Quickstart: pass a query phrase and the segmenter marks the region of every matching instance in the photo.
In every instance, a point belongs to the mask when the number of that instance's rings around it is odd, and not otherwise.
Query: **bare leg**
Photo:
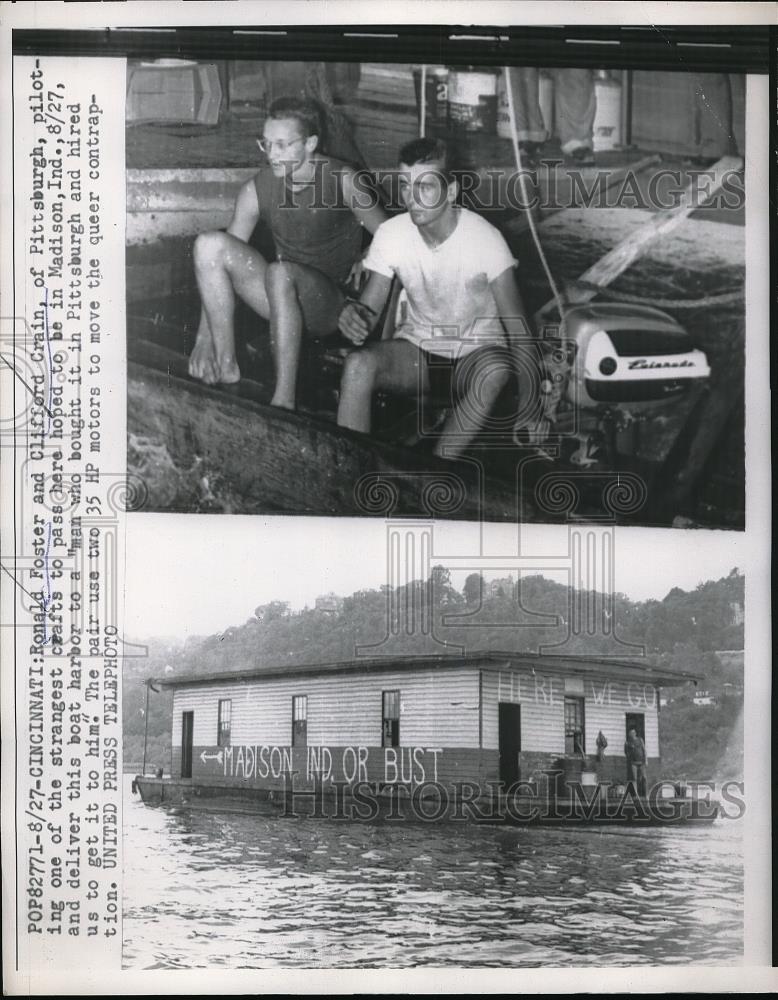
[[[378,359],[375,354],[375,348],[369,347],[346,356],[341,383],[337,419],[338,425],[368,434],[371,427],[372,398],[375,390],[378,368]]]
[[[270,265],[267,272],[266,289],[270,305],[270,337],[276,372],[275,390],[271,401],[271,405],[293,410],[296,404],[296,387],[303,327],[303,315],[297,296],[292,267],[279,262]]]
[[[267,262],[258,252],[239,239],[223,232],[213,232],[200,235],[195,242],[194,260],[197,282],[203,306],[196,342],[189,363],[189,374],[209,384],[238,382],[240,374],[235,356],[234,313],[236,294],[264,319],[269,317],[270,309],[265,288]]]
[[[429,386],[427,372],[420,350],[408,341],[396,340],[379,343],[354,352],[347,357],[341,382],[340,399],[337,418],[338,425],[366,433],[371,430],[371,412],[373,395],[376,390],[385,389],[408,395],[427,390]]]
[[[266,291],[269,307],[271,345],[276,369],[276,383],[271,405],[294,410],[296,403],[296,389],[303,329],[313,334],[328,335],[335,332],[339,313],[343,303],[343,295],[334,283],[324,274],[302,264],[280,261],[269,264],[266,274]]]
[[[513,373],[513,366],[508,352],[499,348],[492,349],[482,348],[459,361],[456,378],[465,380],[466,389],[444,427],[442,435],[433,452],[440,457],[451,459],[459,458],[480,431],[487,425],[490,415],[500,393]]]

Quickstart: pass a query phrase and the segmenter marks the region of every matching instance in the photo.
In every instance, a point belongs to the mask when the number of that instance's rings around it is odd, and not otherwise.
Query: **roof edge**
[[[166,688],[217,683],[231,683],[283,676],[346,673],[358,670],[374,671],[388,668],[399,669],[428,666],[442,667],[451,666],[467,667],[479,664],[512,665],[558,673],[594,672],[613,673],[628,671],[665,686],[676,686],[688,683],[698,683],[705,678],[700,675],[686,672],[671,672],[641,661],[582,655],[568,656],[485,650],[463,655],[438,654],[364,658],[316,663],[300,663],[215,672],[157,679],[157,683]]]

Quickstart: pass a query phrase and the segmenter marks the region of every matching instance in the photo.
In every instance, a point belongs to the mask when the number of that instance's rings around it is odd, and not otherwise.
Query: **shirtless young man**
[[[520,376],[520,394],[528,395],[524,364],[519,364],[528,333],[523,306],[514,276],[515,260],[499,231],[475,213],[456,206],[457,184],[449,172],[447,148],[441,141],[427,138],[411,141],[400,150],[400,194],[408,211],[384,223],[375,235],[364,264],[370,275],[359,302],[346,304],[338,324],[345,337],[361,347],[386,302],[393,276],[397,275],[408,297],[408,314],[393,338],[352,353],[345,361],[337,423],[358,431],[370,432],[372,395],[380,389],[401,393],[430,392],[438,380],[455,406],[435,450],[441,457],[457,458],[487,423],[493,403],[514,372]]]
[[[341,161],[317,153],[321,130],[318,108],[311,100],[283,97],[272,104],[258,145],[268,158],[268,164],[240,188],[228,230],[201,234],[194,243],[195,274],[203,306],[196,342],[189,361],[189,374],[209,384],[239,382],[240,376],[235,350],[234,315],[236,294],[269,323],[276,380],[271,404],[294,410],[302,335],[325,336],[334,332],[346,297],[342,288],[361,253],[362,225],[373,234],[386,217],[381,207],[371,202],[365,189],[357,187],[356,173]],[[278,255],[270,262],[247,244],[260,218],[270,226]]]

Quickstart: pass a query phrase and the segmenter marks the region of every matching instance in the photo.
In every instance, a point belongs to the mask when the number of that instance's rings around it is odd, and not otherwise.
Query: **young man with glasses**
[[[383,309],[395,275],[407,294],[408,311],[393,337],[351,353],[345,361],[337,423],[357,431],[370,432],[373,394],[378,390],[409,394],[433,393],[454,406],[434,451],[441,457],[457,458],[486,425],[498,395],[514,373],[519,377],[519,398],[524,406],[531,405],[532,384],[525,356],[529,331],[514,274],[515,259],[499,231],[479,215],[455,204],[459,186],[449,170],[447,148],[442,141],[424,137],[407,144],[400,150],[399,193],[407,211],[383,224],[376,234],[363,265],[371,273],[358,302],[348,302],[338,324],[344,336],[361,348]]]
[[[209,384],[238,382],[241,377],[235,354],[234,312],[236,295],[270,323],[270,337],[275,369],[275,388],[271,404],[294,410],[302,335],[321,337],[335,332],[345,299],[344,287],[362,248],[363,225],[372,235],[387,216],[347,164],[318,152],[321,129],[319,110],[311,100],[284,97],[272,103],[258,145],[269,161],[256,176],[241,186],[227,231],[201,234],[195,242],[194,257],[197,282],[203,306],[196,342],[189,361],[189,374]],[[260,219],[270,226],[276,249],[276,260],[268,261],[247,243]]]

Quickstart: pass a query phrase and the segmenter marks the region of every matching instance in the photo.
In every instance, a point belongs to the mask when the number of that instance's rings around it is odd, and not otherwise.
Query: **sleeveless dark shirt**
[[[276,177],[269,166],[263,167],[255,177],[260,218],[269,225],[275,242],[277,259],[308,265],[322,272],[337,284],[344,283],[362,248],[362,228],[347,204],[342,192],[340,171],[347,167],[342,161],[331,158],[316,160],[314,178],[310,185],[293,187],[285,177]]]

